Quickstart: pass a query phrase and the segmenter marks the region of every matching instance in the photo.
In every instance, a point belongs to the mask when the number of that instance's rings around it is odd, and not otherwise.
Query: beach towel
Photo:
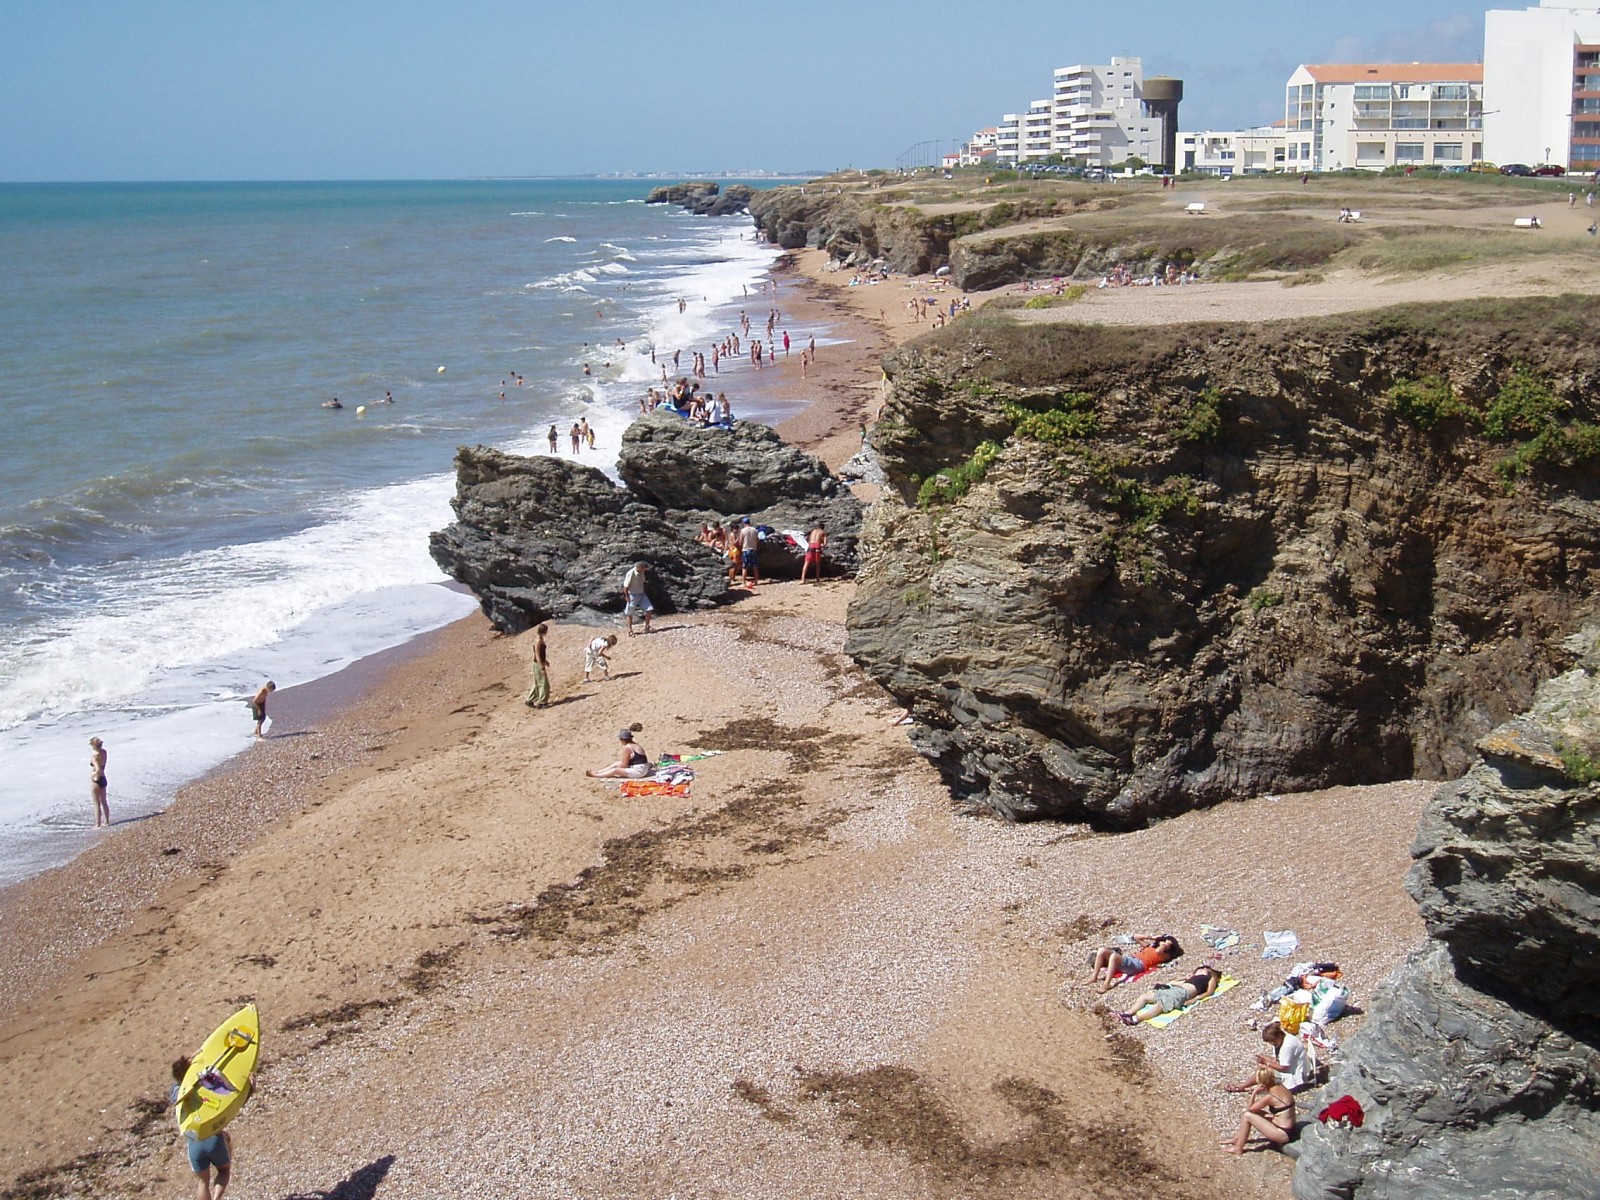
[[[1230,949],[1240,943],[1241,935],[1236,931],[1203,923],[1200,928],[1203,941],[1214,950],[1220,951]]]
[[[1223,975],[1213,993],[1208,997],[1202,997],[1179,1009],[1157,1015],[1144,1023],[1157,1029],[1164,1028],[1183,1015],[1208,1000],[1226,992],[1238,984],[1238,979],[1228,975]]]
[[[625,798],[660,796],[686,797],[690,795],[690,782],[686,780],[679,782],[651,779],[649,780],[626,780],[621,783],[620,795]]]
[[[1155,970],[1156,966],[1146,966],[1141,970],[1132,974],[1117,973],[1110,979],[1110,986],[1117,986],[1124,982],[1137,981]]]
[[[1265,946],[1261,957],[1265,959],[1276,958],[1289,958],[1299,946],[1297,935],[1292,931],[1264,931],[1263,935]]]

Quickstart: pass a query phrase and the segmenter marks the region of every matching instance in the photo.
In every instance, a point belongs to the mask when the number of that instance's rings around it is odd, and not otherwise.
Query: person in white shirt
[[[646,589],[646,578],[650,568],[648,562],[640,561],[624,575],[622,588],[629,636],[634,636],[634,619],[636,615],[643,615],[643,632],[649,634],[654,610]]]

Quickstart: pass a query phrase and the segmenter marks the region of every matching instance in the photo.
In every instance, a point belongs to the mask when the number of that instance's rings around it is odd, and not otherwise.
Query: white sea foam
[[[473,599],[443,585],[419,532],[447,525],[454,475],[441,473],[390,486],[359,489],[327,502],[307,528],[286,536],[116,564],[116,569],[63,579],[92,596],[92,602],[9,634],[0,653],[0,820],[0,882],[32,872],[89,844],[86,737],[102,735],[111,751],[112,811],[118,820],[162,807],[180,784],[247,746],[250,723],[242,699],[270,675],[284,687],[313,679],[472,611]],[[675,225],[670,235],[628,234],[637,251],[617,243],[598,243],[611,261],[559,273],[525,287],[584,293],[587,283],[607,314],[590,355],[595,376],[557,380],[528,374],[542,411],[526,434],[501,444],[520,453],[547,453],[545,431],[553,420],[565,454],[570,423],[587,417],[598,443],[578,459],[612,473],[621,435],[636,413],[643,386],[660,378],[648,350],[704,349],[731,329],[747,287],[758,310],[757,285],[777,252],[733,237],[734,222],[698,221],[664,213]],[[449,376],[405,378],[407,389],[453,388],[459,375],[454,365]],[[462,441],[474,435],[470,418],[461,425]],[[458,361],[446,347],[436,361]],[[603,344],[623,337],[626,350]]]
[[[562,235],[560,236],[555,236],[544,239],[545,244],[554,243],[575,243],[577,239],[571,236]]]

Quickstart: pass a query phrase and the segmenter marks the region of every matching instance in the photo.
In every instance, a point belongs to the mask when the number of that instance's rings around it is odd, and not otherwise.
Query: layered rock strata
[[[1301,1200],[1489,1200],[1600,1195],[1600,833],[1600,789],[1592,781],[1600,771],[1600,628],[1590,626],[1567,644],[1578,664],[1539,689],[1533,708],[1479,741],[1480,758],[1460,781],[1442,788],[1421,819],[1408,886],[1421,908],[1431,939],[1380,990],[1365,1028],[1346,1046],[1324,1094],[1353,1094],[1365,1107],[1366,1121],[1358,1131],[1312,1126],[1304,1136],[1294,1193]]]
[[[625,433],[617,469],[628,486],[620,487],[601,471],[555,456],[522,457],[483,447],[461,448],[457,454],[456,522],[430,536],[430,553],[448,575],[471,588],[493,625],[513,634],[547,619],[575,616],[597,619],[622,610],[621,578],[636,561],[652,565],[648,591],[657,609],[667,613],[709,607],[728,600],[727,561],[694,539],[703,523],[749,518],[756,525],[804,532],[820,521],[829,531],[827,569],[833,574],[854,572],[861,506],[818,460],[787,447],[765,426],[743,421],[733,431],[695,428],[677,416],[656,413],[639,419]],[[763,542],[760,563],[763,578],[793,578],[800,572],[801,557],[777,538]]]
[[[1012,817],[1065,817],[1118,829],[1241,795],[1412,778],[1455,778],[1471,763],[1473,741],[1524,707],[1563,660],[1557,647],[1589,605],[1589,575],[1600,561],[1600,483],[1593,397],[1600,396],[1600,354],[1589,335],[1600,303],[1572,299],[1400,309],[1308,323],[1135,329],[1020,326],[970,318],[890,359],[891,390],[873,441],[890,486],[873,516],[846,649],[915,715],[913,743],[935,763],[958,796]]]

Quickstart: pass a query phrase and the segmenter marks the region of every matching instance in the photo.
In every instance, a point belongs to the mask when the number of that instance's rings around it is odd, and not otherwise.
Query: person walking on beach
[[[800,578],[801,583],[805,583],[809,575],[813,582],[820,582],[822,567],[822,557],[827,538],[825,527],[819,522],[809,533]]]
[[[224,1129],[206,1139],[192,1140],[184,1138],[189,1164],[196,1180],[196,1200],[222,1200],[231,1181],[232,1155],[231,1135]],[[189,1071],[192,1059],[181,1057],[171,1063],[171,1073],[175,1081],[169,1092],[169,1106],[176,1107],[181,1097],[183,1081]],[[255,1090],[255,1078],[253,1074],[245,1084],[246,1098]]]
[[[91,793],[96,812],[95,828],[108,827],[111,823],[107,798],[107,779],[105,771],[108,756],[101,739],[97,736],[93,736],[88,739],[91,749]]]
[[[548,630],[548,624],[542,624],[537,627],[534,651],[533,676],[532,684],[525,701],[528,706],[540,709],[547,708],[549,699],[549,673],[546,637]]]
[[[255,694],[250,703],[251,711],[255,722],[254,735],[257,739],[262,739],[266,736],[264,732],[264,725],[267,719],[267,706],[268,698],[276,689],[276,683],[270,680]]]
[[[609,680],[609,654],[619,641],[616,634],[593,638],[585,647],[584,672],[583,679],[585,683],[591,682],[593,672],[597,669],[601,671],[603,679]]]
[[[741,557],[741,585],[754,589],[759,583],[759,565],[758,561],[759,531],[752,523],[750,518],[746,517],[742,521],[738,534],[738,541]]]
[[[650,632],[654,609],[647,593],[646,587],[649,564],[641,560],[624,575],[622,589],[629,637],[634,635],[634,617],[641,613],[643,617],[643,631],[646,635]]]

